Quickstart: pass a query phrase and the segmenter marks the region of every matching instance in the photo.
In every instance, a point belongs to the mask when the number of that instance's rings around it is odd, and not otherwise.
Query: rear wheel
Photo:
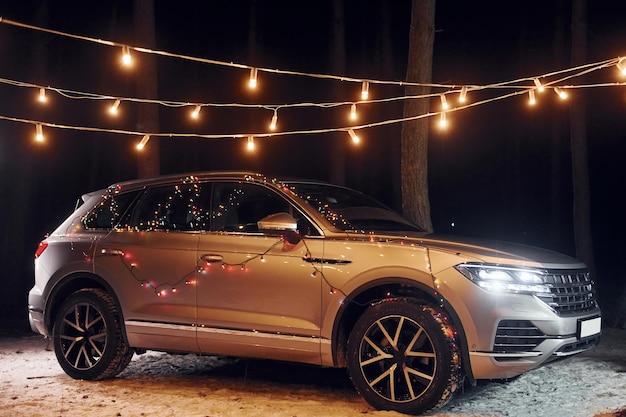
[[[444,313],[430,306],[422,305],[412,299],[394,299],[383,301],[371,306],[357,321],[349,338],[347,356],[349,373],[354,385],[366,401],[377,409],[392,410],[409,414],[418,414],[443,405],[450,400],[462,381],[460,369],[460,358],[454,330]]]
[[[123,339],[120,315],[112,297],[100,289],[83,289],[72,294],[63,303],[56,316],[53,331],[53,339],[55,354],[60,365],[67,374],[75,379],[96,380],[114,377],[128,365],[134,353]]]

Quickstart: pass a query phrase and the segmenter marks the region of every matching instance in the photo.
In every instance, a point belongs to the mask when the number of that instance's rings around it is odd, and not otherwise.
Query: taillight
[[[41,241],[43,242],[40,242],[36,250],[35,254],[35,258],[38,258],[44,251],[47,248],[48,244],[48,243]]]

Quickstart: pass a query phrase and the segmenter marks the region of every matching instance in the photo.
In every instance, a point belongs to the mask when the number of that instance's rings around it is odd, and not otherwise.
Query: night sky
[[[449,116],[450,127],[443,133],[432,126],[429,147],[430,198],[435,231],[529,243],[574,255],[568,106],[546,91],[535,108],[528,108],[525,95],[462,110]],[[331,54],[332,1],[234,1],[156,1],[156,49],[176,54],[283,70],[381,80],[403,80],[405,76],[411,4],[410,0],[345,0],[346,56],[345,73],[336,75]],[[34,144],[34,125],[0,119],[1,277],[9,301],[0,303],[0,318],[17,319],[21,327],[27,324],[27,293],[33,282],[33,254],[38,242],[71,212],[80,194],[137,176],[136,136],[46,128],[46,143]],[[437,2],[433,73],[434,84],[484,85],[549,73],[570,67],[570,1],[525,1],[505,4],[500,1],[467,2],[443,0]],[[345,185],[364,191],[400,210],[400,124],[361,130],[362,144],[353,148],[345,132],[279,137],[259,141],[254,155],[244,152],[244,139],[160,138],[161,173],[233,169],[328,180],[332,158],[345,158]],[[133,54],[138,64],[129,72],[118,65],[120,49],[0,23],[0,78],[114,97],[137,97],[136,85],[141,73],[142,54]],[[623,288],[626,275],[620,268],[626,230],[623,219],[624,177],[626,88],[613,86],[586,89],[592,219],[598,282],[607,294]],[[248,71],[165,57],[158,57],[158,99],[182,102],[267,104],[357,101],[360,84],[263,73],[259,74],[260,89],[252,94],[244,86]],[[65,1],[23,1],[0,5],[1,18],[73,34],[140,46],[134,42],[132,0],[103,2]],[[47,105],[36,103],[37,90],[0,83],[0,116],[68,125],[139,131],[136,103],[122,103],[118,117],[110,118],[105,112],[111,100],[72,100],[50,92]],[[159,107],[160,132],[227,134],[266,132],[272,113],[264,109],[204,108],[199,121],[189,121],[189,109]],[[588,1],[588,63],[626,55],[625,3],[607,1]],[[279,112],[279,131],[308,130],[349,125],[342,110],[289,109]],[[360,122],[401,118],[401,101],[383,105],[360,105]],[[626,81],[612,67],[569,82],[573,84]],[[402,87],[371,85],[372,98],[403,96]]]

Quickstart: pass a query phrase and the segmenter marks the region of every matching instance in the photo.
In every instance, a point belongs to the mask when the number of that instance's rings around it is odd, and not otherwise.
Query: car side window
[[[285,212],[294,216],[305,233],[309,234],[310,230],[315,230],[305,218],[284,198],[272,190],[261,185],[248,183],[220,182],[215,182],[213,186],[210,217],[211,221],[210,231],[258,233],[257,222],[270,214]]]
[[[149,230],[188,231],[201,230],[204,226],[203,209],[199,206],[200,188],[199,184],[177,184],[173,185],[150,187],[143,195],[124,226],[131,229],[151,231]]]
[[[139,192],[133,192],[107,195],[92,211],[88,213],[83,222],[85,229],[103,229],[107,230],[113,228],[128,209],[132,202],[136,199]]]

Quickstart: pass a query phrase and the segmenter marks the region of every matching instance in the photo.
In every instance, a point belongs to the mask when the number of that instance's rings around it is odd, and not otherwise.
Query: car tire
[[[99,380],[113,377],[123,371],[130,361],[134,352],[125,341],[122,334],[122,324],[116,304],[110,295],[99,289],[83,289],[72,294],[63,302],[56,316],[53,331],[53,341],[56,358],[63,369],[71,378],[86,380]]]
[[[454,330],[445,314],[437,308],[421,303],[417,300],[401,298],[381,301],[369,307],[357,321],[349,337],[347,353],[347,365],[351,380],[361,395],[370,405],[380,410],[392,410],[407,414],[419,414],[431,409],[442,406],[450,400],[457,389],[462,383],[459,349]]]

